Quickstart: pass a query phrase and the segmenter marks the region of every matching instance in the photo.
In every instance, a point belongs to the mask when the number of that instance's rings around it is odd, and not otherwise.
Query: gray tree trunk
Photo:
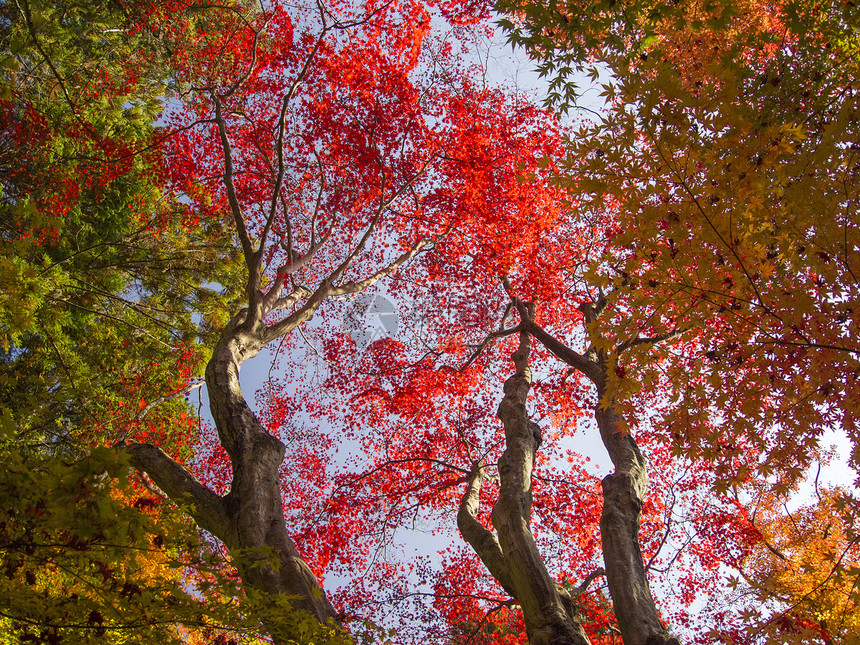
[[[639,542],[642,505],[647,492],[648,480],[645,460],[631,434],[622,435],[618,430],[620,417],[612,406],[606,409],[596,409],[595,414],[602,440],[615,467],[615,471],[602,479],[604,503],[600,522],[602,547],[608,584],[615,615],[625,645],[679,645],[677,639],[669,637],[658,616],[656,606],[649,587]]]
[[[621,416],[607,396],[607,371],[613,362],[610,354],[592,347],[582,355],[563,344],[538,325],[523,304],[515,300],[523,321],[523,327],[555,355],[590,380],[596,386],[598,398],[595,415],[601,437],[616,470],[602,480],[604,504],[600,522],[602,547],[606,574],[614,611],[624,645],[680,645],[679,641],[668,634],[659,617],[648,582],[639,541],[642,505],[648,488],[647,464],[631,433],[622,434]],[[602,299],[594,304],[584,303],[581,307],[587,324],[594,326],[606,301]],[[616,347],[617,354],[624,350]]]

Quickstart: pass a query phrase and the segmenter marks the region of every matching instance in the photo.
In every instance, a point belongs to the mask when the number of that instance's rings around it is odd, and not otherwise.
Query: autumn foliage
[[[0,624],[7,642],[347,643],[676,643],[853,642],[858,601],[857,500],[848,480],[795,498],[811,468],[832,458],[821,443],[831,430],[848,437],[851,469],[858,463],[858,280],[856,40],[858,13],[852,2],[535,2],[228,2],[216,7],[183,0],[92,3],[24,0],[0,7],[0,237],[0,450],[5,461],[0,522]],[[545,105],[491,77],[474,51],[493,37],[494,19],[548,77]],[[602,105],[580,110],[587,83],[599,86]]]

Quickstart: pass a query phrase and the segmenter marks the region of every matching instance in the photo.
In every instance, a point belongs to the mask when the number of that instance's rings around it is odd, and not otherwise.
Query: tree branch
[[[590,573],[578,586],[571,590],[574,594],[580,595],[585,592],[585,591],[592,581],[601,576],[605,576],[606,574],[605,570],[601,567],[600,567]]]
[[[468,484],[460,505],[457,517],[457,525],[464,539],[475,551],[493,576],[511,597],[516,597],[511,576],[508,565],[496,536],[477,519],[480,502],[480,489],[484,477],[483,466],[476,462],[468,479]]]
[[[637,336],[634,338],[629,339],[617,347],[616,354],[619,355],[628,349],[645,344],[657,344],[677,337],[684,333],[688,329],[678,329],[676,328],[670,332],[652,337],[643,337]]]
[[[496,339],[506,337],[525,330],[521,324],[514,327],[506,329],[500,329],[487,335],[476,348],[476,349],[463,366],[456,370],[458,372],[466,370],[476,360],[491,341]]]
[[[150,444],[128,444],[119,441],[115,447],[124,450],[130,456],[132,465],[137,469],[148,474],[158,487],[176,504],[189,504],[189,513],[200,527],[224,541],[228,548],[232,548],[231,524],[226,511],[224,500],[195,479],[185,468],[171,458],[158,447]]]
[[[262,343],[266,344],[288,333],[302,323],[311,319],[318,308],[331,292],[330,278],[327,278],[314,292],[308,296],[308,301],[299,309],[284,319],[264,329],[260,337]],[[296,301],[301,296],[309,293],[308,289],[301,287],[283,300],[284,304],[277,302],[273,308],[283,308]]]
[[[538,340],[555,356],[584,375],[591,380],[596,383],[603,378],[598,365],[564,344],[546,331],[531,319],[521,321],[522,328]]]
[[[273,285],[265,295],[263,301],[263,315],[275,308],[286,281],[286,277],[300,270],[311,261],[320,248],[325,244],[329,237],[327,233],[319,242],[311,244],[307,252],[303,255],[296,257],[290,256],[289,263],[278,268],[275,281]]]
[[[346,282],[331,289],[330,295],[335,296],[359,292],[371,286],[396,270],[405,263],[413,258],[422,250],[433,241],[426,239],[420,241],[413,246],[413,248],[405,252],[392,263],[363,280],[357,282],[353,281]]]

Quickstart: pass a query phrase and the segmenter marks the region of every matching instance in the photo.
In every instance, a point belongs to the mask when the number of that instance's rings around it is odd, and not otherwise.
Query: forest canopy
[[[18,0],[0,3],[0,497],[0,643],[383,643],[510,644],[855,643],[860,612],[857,473],[860,462],[860,221],[857,216],[859,8],[842,0],[573,0],[558,3],[340,0],[202,3],[189,0]],[[505,39],[545,78],[545,97],[487,70]],[[845,473],[837,482],[820,476],[831,460]]]

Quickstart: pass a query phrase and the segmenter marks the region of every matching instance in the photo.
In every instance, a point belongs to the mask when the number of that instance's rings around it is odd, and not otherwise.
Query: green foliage
[[[236,294],[220,285],[235,285],[238,267],[223,225],[199,219],[180,196],[163,188],[163,162],[153,145],[163,136],[153,124],[172,83],[168,52],[151,30],[134,29],[143,4],[71,2],[0,3],[0,343],[0,457],[5,465],[0,480],[1,627],[7,642],[185,642],[238,632],[254,634],[260,623],[237,610],[238,588],[191,524],[135,482],[125,481],[129,468],[107,446],[127,437],[155,436],[176,459],[189,459],[196,423],[189,405],[181,395],[203,368],[205,351]],[[215,580],[204,593],[194,578]]]
[[[205,589],[198,581],[220,575],[219,559],[210,555],[178,512],[161,507],[161,498],[141,494],[125,479],[129,469],[118,452],[106,448],[93,450],[90,456],[68,464],[54,458],[24,457],[5,436],[0,451],[5,466],[0,477],[0,493],[6,501],[0,511],[0,615],[7,642],[63,643],[96,643],[108,638],[113,643],[181,643],[185,632],[228,633],[256,628],[240,617],[234,600],[236,590],[211,585]],[[185,570],[194,570],[191,578],[181,575]]]
[[[57,3],[4,4],[0,45],[17,65],[5,67],[8,98],[0,103],[7,125],[0,134],[0,164],[3,168],[0,227],[3,250],[0,259],[0,345],[5,353],[0,372],[4,387],[0,403],[16,422],[20,439],[53,450],[85,451],[92,445],[127,435],[135,414],[119,414],[120,407],[136,411],[165,393],[173,392],[200,371],[205,356],[200,352],[216,331],[235,295],[219,286],[237,284],[237,270],[226,233],[217,223],[202,223],[181,198],[162,189],[163,161],[150,147],[161,135],[153,125],[171,78],[163,44],[134,23],[135,11],[145,6],[65,2]],[[180,414],[183,406],[173,405],[173,414]],[[192,319],[192,311],[202,315],[202,321]],[[86,435],[72,437],[69,428]],[[206,286],[217,282],[219,291]]]

